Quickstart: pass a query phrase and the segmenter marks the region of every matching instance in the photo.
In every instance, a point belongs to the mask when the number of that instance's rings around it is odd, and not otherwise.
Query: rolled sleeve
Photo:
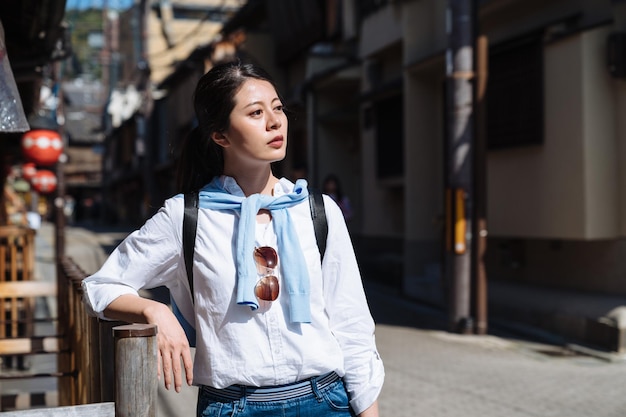
[[[171,285],[177,278],[177,270],[181,254],[180,234],[174,224],[182,224],[182,217],[178,221],[171,215],[182,211],[182,199],[173,198],[167,201],[161,209],[138,230],[132,233],[113,251],[104,264],[96,273],[86,278],[81,282],[84,293],[84,303],[91,314],[103,319],[107,319],[103,313],[109,304],[120,296],[128,294],[138,295],[140,289],[145,289]]]
[[[358,369],[354,369],[344,377],[344,381],[350,394],[350,404],[355,413],[359,414],[371,406],[379,396],[384,382],[384,369],[381,358],[376,354],[370,356],[370,362]]]
[[[122,295],[131,294],[138,295],[137,291],[131,287],[117,283],[105,283],[99,282],[92,276],[83,280],[82,285],[84,296],[84,302],[90,314],[101,319],[108,320],[104,315],[104,311],[109,304]]]

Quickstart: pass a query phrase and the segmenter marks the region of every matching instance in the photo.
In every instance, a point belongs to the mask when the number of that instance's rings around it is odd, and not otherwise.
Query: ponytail
[[[211,181],[214,177],[222,174],[224,164],[222,148],[209,138],[203,136],[198,126],[195,126],[185,139],[182,146],[180,157],[178,162],[177,187],[179,193],[186,193],[198,190]]]

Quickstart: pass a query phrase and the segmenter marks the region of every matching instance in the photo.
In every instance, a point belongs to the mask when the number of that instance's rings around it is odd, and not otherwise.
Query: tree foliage
[[[100,9],[91,9],[81,10],[74,9],[66,11],[66,20],[68,23],[70,32],[73,54],[66,72],[67,76],[77,76],[83,74],[90,74],[99,79],[101,74],[100,49],[89,44],[89,38],[93,35],[101,35],[103,32],[103,11]]]

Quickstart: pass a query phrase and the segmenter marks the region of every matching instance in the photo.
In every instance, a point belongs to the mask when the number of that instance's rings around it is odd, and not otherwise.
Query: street
[[[428,330],[406,326],[383,324],[379,322],[377,329],[377,343],[386,368],[386,380],[380,400],[381,416],[480,417],[500,416],[513,417],[589,417],[625,416],[626,412],[626,397],[622,389],[626,381],[626,364],[622,361],[613,362],[577,354],[557,346],[494,336],[473,336],[453,334],[439,330]],[[413,311],[416,318],[422,313],[402,303],[374,295],[370,292],[370,299],[375,313],[387,309],[403,314]]]

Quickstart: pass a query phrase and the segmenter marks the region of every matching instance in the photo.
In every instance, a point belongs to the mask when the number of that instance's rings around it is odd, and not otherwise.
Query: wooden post
[[[157,329],[155,325],[139,324],[117,326],[113,330],[115,341],[115,358],[116,380],[115,417],[156,417],[157,389],[157,344],[156,339]]]

